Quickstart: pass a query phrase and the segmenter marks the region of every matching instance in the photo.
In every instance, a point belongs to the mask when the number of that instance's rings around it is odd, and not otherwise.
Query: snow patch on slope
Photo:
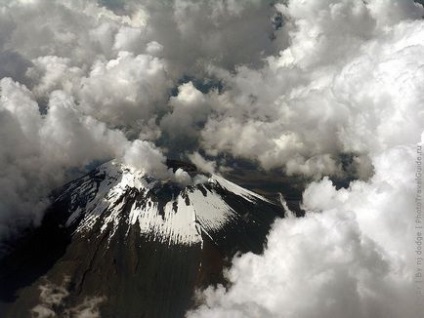
[[[150,235],[154,237],[154,239],[162,243],[176,243],[174,244],[185,243],[189,244],[201,242],[200,234],[197,232],[195,224],[195,214],[192,206],[186,206],[182,197],[178,196],[176,200],[171,201],[166,204],[164,208],[164,215],[159,214],[159,210],[158,203],[150,201],[148,201],[146,206],[141,208],[136,206],[137,204],[135,203],[130,213],[130,222],[132,226],[138,222],[141,233]]]
[[[194,209],[196,218],[202,230],[210,237],[212,232],[219,230],[233,218],[234,218],[234,212],[232,209],[216,192],[204,189],[205,193],[198,189],[188,193],[188,197]]]
[[[210,180],[213,182],[217,181],[223,188],[233,193],[242,197],[251,202],[255,202],[257,200],[265,201],[269,203],[271,203],[269,200],[258,194],[254,192],[248,190],[236,184],[231,182],[220,176],[214,174]]]
[[[201,234],[203,232],[210,237],[231,221],[237,219],[237,214],[218,192],[224,190],[240,197],[252,205],[258,201],[270,201],[219,176],[214,175],[204,184],[199,184],[181,189],[177,195],[165,199],[157,198],[157,191],[163,190],[163,184],[156,180],[150,178],[140,171],[116,161],[112,161],[102,165],[92,173],[68,185],[64,192],[55,201],[59,201],[69,197],[70,201],[69,216],[65,226],[71,226],[80,221],[75,231],[83,235],[98,225],[99,235],[107,233],[109,240],[114,236],[118,228],[123,224],[127,227],[127,235],[134,225],[138,225],[141,234],[153,240],[166,244],[195,244],[202,243]]]

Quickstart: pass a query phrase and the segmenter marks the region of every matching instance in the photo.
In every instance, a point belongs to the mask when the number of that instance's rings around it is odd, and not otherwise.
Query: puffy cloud
[[[63,91],[55,91],[50,94],[46,114],[42,115],[34,96],[25,86],[15,82],[9,78],[5,78],[0,81],[1,94],[0,105],[0,130],[1,134],[0,161],[0,239],[15,232],[20,226],[37,225],[41,220],[44,209],[48,203],[45,199],[51,190],[75,176],[69,173],[76,168],[83,172],[85,167],[92,162],[119,158],[143,172],[159,178],[170,178],[162,152],[149,142],[139,140],[129,141],[121,131],[108,128],[106,124],[84,113],[71,95]],[[179,173],[179,179],[184,180],[184,173]]]
[[[417,153],[413,146],[399,146],[388,150],[374,158],[375,174],[369,182],[355,181],[346,189],[337,190],[328,179],[311,184],[304,193],[304,208],[308,211],[304,219],[288,218],[277,221],[268,239],[268,245],[264,255],[247,254],[234,259],[228,277],[232,284],[227,292],[222,286],[215,289],[210,288],[203,294],[205,305],[190,313],[189,317],[381,317],[419,317],[424,309],[422,295],[417,294],[415,277],[417,260],[413,242],[416,238],[415,174]]]
[[[413,316],[410,261],[414,253],[402,249],[410,236],[413,192],[411,144],[417,143],[423,130],[423,66],[424,8],[415,1],[385,0],[244,1],[240,0],[104,1],[15,0],[0,2],[0,240],[18,225],[39,224],[46,203],[42,200],[50,191],[68,180],[90,163],[116,158],[146,173],[183,184],[203,182],[181,170],[171,173],[165,166],[165,152],[186,156],[205,172],[215,172],[217,165],[203,158],[200,153],[209,158],[229,156],[253,161],[265,169],[280,169],[289,175],[296,174],[316,178],[304,193],[304,207],[309,211],[305,219],[289,219],[276,222],[265,256],[246,255],[235,260],[229,275],[234,287],[207,291],[206,299],[210,309],[204,308],[192,315],[265,316],[346,316]],[[364,180],[352,182],[349,188],[336,190],[326,176],[341,176],[345,174]]]
[[[176,1],[170,5],[147,1],[143,4],[130,1],[121,6],[103,6],[93,1],[75,1],[71,3],[44,0],[1,2],[0,37],[1,115],[0,164],[0,240],[18,225],[39,224],[46,203],[42,200],[51,190],[73,177],[75,169],[82,171],[88,163],[117,157],[147,173],[184,183],[190,182],[189,176],[181,170],[174,175],[167,170],[161,150],[145,140],[157,141],[162,136],[161,117],[168,118],[167,131],[179,136],[180,125],[186,126],[182,131],[197,131],[195,126],[207,117],[207,106],[201,94],[194,87],[187,84],[181,86],[179,95],[168,100],[173,85],[190,65],[195,64],[204,71],[209,66],[194,61],[201,61],[211,44],[207,41],[201,41],[200,30],[217,41],[213,45],[215,52],[208,53],[208,61],[215,57],[224,43],[230,44],[243,29],[244,18],[260,13],[256,21],[262,21],[260,27],[252,24],[250,31],[255,30],[257,36],[266,35],[256,45],[253,41],[252,49],[258,57],[262,44],[272,42],[267,36],[270,30],[270,16],[275,10],[270,6],[265,7],[253,2],[245,6],[239,3],[212,5],[205,1],[199,4],[198,16],[190,16],[195,4],[189,1]],[[231,49],[224,52],[217,63],[235,64],[233,44]],[[238,27],[228,39],[220,30],[233,26]],[[245,31],[242,41],[247,44],[249,33]],[[193,120],[184,120],[189,110]],[[233,24],[232,17],[238,21]]]
[[[172,110],[161,119],[160,126],[169,139],[177,143],[184,149],[189,149],[191,143],[197,146],[197,140],[210,112],[210,106],[208,105],[206,97],[199,90],[195,88],[191,81],[179,86],[178,90],[178,95],[170,98],[169,104]]]
[[[280,44],[273,40],[275,30],[271,21],[277,13],[273,6],[267,1],[250,0],[246,1],[206,1],[179,0],[164,2],[152,1],[143,1],[144,9],[148,14],[146,29],[148,37],[162,45],[163,49],[160,53],[168,63],[170,71],[175,74],[188,74],[194,76],[204,76],[207,72],[209,65],[215,65],[232,70],[236,65],[247,64],[254,66],[259,66],[263,57],[278,51]],[[125,4],[130,8],[137,7],[138,1],[130,1]]]
[[[380,19],[386,19],[386,11],[380,8],[379,1],[314,1],[310,2],[292,1],[279,7],[286,20],[292,44],[277,56],[268,58],[265,66],[259,70],[243,67],[238,68],[235,74],[223,71],[217,73],[223,78],[226,88],[213,108],[214,116],[210,116],[202,132],[202,147],[210,154],[228,152],[240,157],[256,160],[266,169],[282,167],[288,174],[295,173],[317,176],[342,173],[338,158],[340,153],[353,154],[358,162],[367,162],[366,157],[393,146],[417,141],[421,131],[423,119],[421,86],[424,79],[421,40],[424,31],[422,19],[414,20],[417,16],[413,8],[422,13],[422,7],[410,1],[408,5],[400,5],[402,19],[393,16],[391,23],[380,24]]]
[[[92,318],[99,318],[100,316],[99,305],[106,300],[104,297],[87,297],[83,302],[72,307],[66,306],[66,299],[70,294],[68,290],[70,281],[69,277],[65,277],[61,285],[57,285],[46,280],[44,284],[39,286],[40,292],[40,303],[31,310],[31,315],[38,318],[61,317]]]
[[[204,172],[211,173],[215,173],[215,172],[217,168],[216,163],[212,161],[209,161],[202,157],[198,152],[195,152],[191,154],[190,153],[189,158],[193,164],[195,164],[198,169]]]
[[[178,168],[175,173],[174,176],[175,176],[174,178],[177,183],[182,185],[184,186],[192,184],[192,179],[188,173],[182,169],[180,168]]]
[[[115,36],[115,40],[114,42],[113,49],[117,51],[124,51],[133,52],[141,50],[140,46],[144,47],[142,40],[142,34],[143,30],[139,28],[129,27],[122,27]]]
[[[377,17],[377,21],[379,25],[383,26],[392,25],[397,23],[403,20],[414,19],[418,19],[422,18],[424,11],[423,7],[418,4],[423,2],[421,1],[410,1],[394,0],[390,1],[384,0],[374,0],[369,3],[369,6],[373,15]]]
[[[416,228],[417,216],[417,143],[422,143],[423,121],[423,95],[420,88],[424,79],[420,40],[423,36],[422,6],[412,1],[376,1],[292,1],[279,7],[286,20],[292,42],[279,56],[268,58],[266,66],[259,70],[242,67],[234,74],[219,70],[227,88],[219,98],[221,102],[215,117],[210,117],[202,133],[202,145],[212,154],[223,152],[256,160],[265,168],[283,167],[286,172],[317,176],[341,173],[343,165],[338,156],[351,153],[357,174],[369,181],[352,181],[347,189],[337,189],[327,177],[310,184],[303,193],[303,207],[307,212],[305,218],[277,220],[270,234],[264,255],[247,254],[236,258],[228,272],[229,288],[209,288],[198,295],[203,305],[189,313],[189,317],[419,317],[424,312],[422,286],[415,278],[422,268],[416,250],[419,239]]]
[[[39,198],[33,199],[39,194],[33,183],[40,176],[37,167],[41,164],[39,144],[37,137],[41,122],[41,117],[38,112],[37,104],[32,100],[30,92],[22,86],[9,79],[2,79],[0,83],[1,92],[0,105],[0,139],[1,143],[0,152],[0,187],[1,191],[0,198],[0,239],[12,229],[16,223],[26,223],[35,219],[38,223],[41,217],[40,212],[44,207]]]
[[[6,77],[10,77],[18,81],[26,82],[25,74],[27,70],[32,64],[31,62],[27,60],[19,54],[13,51],[9,51],[5,50],[6,51],[0,52],[0,78]]]
[[[166,178],[168,175],[168,171],[167,167],[165,163],[166,159],[163,155],[160,150],[154,147],[151,143],[144,141],[136,140],[127,148],[124,154],[123,158],[123,162],[135,168],[143,173],[159,178]]]
[[[62,89],[63,90],[70,93],[80,85],[80,80],[84,73],[80,67],[72,66],[72,62],[69,58],[65,58],[56,56],[42,56],[32,60],[32,66],[26,71],[27,80],[29,80],[32,91],[38,100],[48,100],[49,94],[54,91]]]
[[[0,222],[1,226],[0,237],[9,233],[8,229],[14,229],[13,222],[24,225],[33,223],[37,224],[41,220],[42,212],[47,202],[43,202],[43,198],[55,187],[59,186],[69,178],[68,173],[69,168],[82,168],[93,160],[103,160],[119,156],[128,142],[122,133],[118,131],[107,129],[105,125],[90,117],[83,116],[78,111],[72,97],[62,91],[55,91],[50,95],[48,114],[40,115],[39,107],[32,94],[26,87],[7,78],[0,80],[1,95],[0,104],[1,135],[0,160],[1,164],[0,193]]]
[[[155,114],[163,110],[167,100],[168,94],[167,89],[171,89],[167,78],[163,63],[158,59],[149,55],[139,55],[135,56],[131,53],[125,52],[121,52],[116,59],[111,60],[104,63],[99,61],[94,64],[88,77],[81,80],[82,89],[79,91],[81,107],[85,112],[107,123],[122,126],[129,126],[134,125],[137,120],[147,121],[152,118]]]

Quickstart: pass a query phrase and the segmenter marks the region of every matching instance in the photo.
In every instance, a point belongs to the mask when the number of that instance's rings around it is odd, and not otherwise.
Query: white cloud
[[[203,93],[196,89],[192,83],[188,82],[179,86],[178,91],[179,89],[178,95],[170,98],[169,104],[171,108],[170,112],[162,118],[160,125],[163,131],[167,133],[170,139],[175,139],[187,144],[189,139],[197,140],[199,137],[199,133],[207,119],[210,112],[210,108]]]
[[[265,66],[258,71],[241,66],[235,74],[223,71],[216,73],[224,78],[227,89],[218,98],[219,103],[214,103],[213,113],[202,132],[202,146],[211,154],[229,152],[237,156],[256,160],[266,169],[283,167],[288,173],[297,173],[315,176],[340,173],[337,157],[339,153],[351,153],[364,157],[407,142],[417,142],[421,131],[424,113],[421,109],[423,98],[421,90],[423,78],[423,61],[419,57],[424,53],[421,39],[424,35],[423,20],[414,20],[416,13],[410,10],[402,11],[403,20],[394,19],[391,24],[380,25],[378,21],[387,15],[383,9],[378,9],[378,1],[315,1],[309,2],[293,1],[286,7],[281,5],[280,9],[288,21],[286,25],[292,41],[291,45],[277,56],[268,58]],[[423,11],[411,2],[406,7]]]
[[[65,277],[61,285],[57,285],[47,280],[46,280],[44,284],[39,286],[40,291],[40,295],[39,297],[40,303],[31,309],[31,316],[38,318],[60,317],[69,318],[67,317],[86,318],[100,318],[99,305],[105,301],[105,297],[94,296],[85,298],[83,302],[72,307],[69,307],[66,302],[70,294],[67,288],[70,281],[69,277]]]
[[[127,52],[121,52],[116,59],[110,60],[105,63],[99,61],[94,64],[88,77],[81,79],[81,89],[79,95],[81,102],[81,108],[87,113],[97,118],[102,121],[116,125],[125,125],[129,126],[133,125],[136,120],[148,120],[163,108],[166,103],[167,95],[167,89],[170,83],[166,77],[164,66],[162,62],[156,58],[146,55],[139,55],[135,56],[131,53]]]
[[[82,303],[74,307],[64,311],[66,312],[64,313],[65,317],[86,318],[99,318],[101,317],[99,307],[105,300],[105,298],[103,297],[90,297],[92,298],[87,297]]]
[[[49,102],[49,109],[47,115],[41,115],[33,95],[26,87],[15,82],[8,78],[4,78],[0,82],[1,91],[0,108],[1,131],[0,164],[1,175],[0,180],[1,200],[0,222],[1,226],[0,237],[8,234],[7,227],[11,230],[15,227],[14,222],[21,225],[38,224],[41,220],[43,210],[47,202],[42,201],[52,188],[60,186],[66,181],[67,170],[74,167],[82,167],[94,160],[104,160],[122,155],[128,141],[120,131],[107,129],[104,124],[81,114],[71,96],[62,91],[56,91],[51,94]]]
[[[195,164],[197,168],[201,171],[209,173],[215,173],[217,168],[215,162],[209,161],[204,158],[197,152],[196,152],[189,155],[189,158],[193,164]]]
[[[159,178],[166,178],[168,175],[168,171],[167,167],[165,163],[166,159],[160,151],[150,143],[145,141],[136,140],[126,149],[123,158],[124,163],[130,166],[135,168],[143,173]]]
[[[175,176],[174,178],[176,182],[184,186],[192,184],[192,180],[190,176],[187,172],[180,168],[178,168],[175,172]]]
[[[410,263],[412,254],[404,249],[411,231],[409,220],[412,209],[411,145],[418,142],[423,131],[424,37],[423,7],[411,0],[349,0],[277,1],[275,6],[266,1],[251,0],[205,1],[126,1],[108,8],[95,1],[16,1],[0,1],[0,240],[18,225],[38,224],[47,203],[40,200],[53,189],[68,180],[70,170],[83,167],[93,161],[121,158],[128,164],[154,176],[183,183],[202,182],[181,170],[171,174],[165,164],[165,147],[179,153],[193,153],[189,157],[202,170],[213,173],[217,166],[199,155],[215,156],[228,155],[255,161],[264,169],[282,169],[288,174],[299,174],[321,180],[310,185],[304,195],[304,204],[310,213],[305,219],[278,221],[270,237],[269,247],[264,256],[247,255],[236,260],[230,276],[235,285],[227,292],[209,290],[206,299],[211,307],[192,314],[203,316],[220,314],[234,317],[240,315],[304,317],[337,316],[368,317],[413,316]],[[367,181],[354,181],[348,190],[336,190],[324,176],[346,173],[339,157],[342,153],[353,156],[348,173]],[[169,97],[177,87],[177,95]]]
[[[353,181],[347,189],[336,190],[328,178],[309,184],[303,195],[303,205],[308,214],[300,219],[289,218],[277,221],[270,235],[264,255],[247,254],[234,259],[228,275],[231,285],[228,290],[210,288],[199,294],[204,303],[188,317],[417,317],[422,316],[424,299],[417,291],[414,276],[418,270],[414,243],[417,233],[415,228],[415,201],[416,143],[420,142],[424,123],[422,84],[424,80],[421,39],[423,35],[422,7],[410,1],[376,1],[292,1],[279,8],[288,20],[292,44],[277,57],[271,57],[261,71],[241,67],[235,75],[220,71],[229,87],[220,98],[224,107],[219,108],[219,116],[210,119],[202,133],[204,147],[212,154],[229,152],[237,156],[258,160],[264,168],[283,167],[287,173],[317,176],[340,173],[341,166],[336,159],[339,153],[359,154],[354,160],[360,175],[370,176],[370,161],[375,172],[368,181]]]
[[[414,277],[416,269],[416,260],[414,250],[415,228],[415,193],[414,182],[416,153],[413,146],[399,146],[385,152],[375,158],[376,173],[369,182],[355,181],[346,189],[336,190],[328,179],[311,184],[304,193],[304,204],[308,215],[299,219],[288,218],[277,221],[268,239],[268,246],[263,255],[248,254],[235,258],[228,276],[233,285],[226,291],[220,286],[216,291],[210,288],[203,295],[207,303],[189,314],[189,317],[359,317],[419,317],[424,309],[422,296],[417,295]]]

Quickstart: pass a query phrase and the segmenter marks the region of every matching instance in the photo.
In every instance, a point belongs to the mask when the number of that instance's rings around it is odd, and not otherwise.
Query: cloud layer
[[[248,255],[235,259],[229,276],[234,285],[227,291],[210,289],[203,295],[208,305],[190,314],[196,317],[237,316],[335,317],[341,315],[355,317],[415,317],[417,308],[413,303],[413,234],[415,145],[421,141],[424,119],[423,6],[411,0],[330,0],[292,1],[226,0],[118,1],[0,0],[0,241],[24,226],[40,223],[49,192],[98,162],[117,157],[148,174],[186,184],[193,181],[183,170],[171,175],[165,164],[166,155],[185,156],[210,173],[220,168],[208,159],[227,157],[251,160],[262,169],[314,179],[304,193],[305,219],[278,220],[270,236],[268,249],[263,256]],[[328,176],[355,178],[348,189],[335,190]]]
[[[0,241],[17,227],[40,223],[46,202],[41,201],[53,189],[73,177],[77,171],[92,163],[118,157],[146,172],[161,177],[188,181],[184,174],[173,177],[166,170],[164,153],[170,148],[179,155],[197,150],[200,138],[200,132],[212,111],[207,97],[185,78],[214,78],[209,70],[212,66],[234,71],[238,64],[247,64],[256,68],[263,64],[262,57],[278,51],[279,43],[273,41],[275,27],[272,22],[278,11],[271,5],[255,1],[192,2],[187,0],[166,2],[140,1],[75,1],[71,2],[39,0],[0,1],[0,80],[1,90],[0,119],[1,123],[0,158]]]
[[[414,179],[417,155],[415,147],[398,146],[385,152],[375,158],[376,173],[369,182],[355,181],[346,189],[337,190],[327,178],[308,186],[304,194],[304,207],[308,212],[304,219],[289,218],[277,221],[269,237],[268,246],[264,255],[246,254],[233,260],[233,265],[228,274],[229,279],[233,284],[227,292],[223,287],[207,289],[202,296],[205,303],[196,311],[190,313],[189,317],[336,317],[419,317],[424,310],[423,297],[417,291],[423,284],[416,282],[417,267],[416,240],[417,230],[415,226],[415,199],[416,191]]]
[[[280,6],[281,12],[294,27],[290,33],[292,44],[277,56],[269,58],[260,72],[242,67],[236,76],[227,76],[233,89],[227,92],[226,101],[246,107],[228,107],[219,119],[208,122],[202,134],[210,149],[224,149],[241,156],[257,159],[266,168],[285,167],[287,173],[298,173],[315,176],[338,173],[342,167],[336,156],[345,153],[354,154],[353,164],[358,177],[373,176],[367,181],[353,181],[347,189],[337,190],[328,178],[309,184],[303,195],[303,204],[307,213],[304,219],[286,219],[277,221],[269,237],[268,247],[263,255],[248,254],[234,259],[227,276],[232,284],[227,291],[222,287],[208,289],[199,296],[205,305],[189,313],[190,317],[419,317],[424,311],[419,248],[422,237],[417,221],[422,219],[416,199],[420,192],[416,182],[422,182],[419,163],[423,155],[416,145],[423,142],[423,95],[420,88],[424,80],[423,65],[419,57],[424,51],[419,39],[424,37],[423,8],[408,1],[315,1],[308,2],[292,1],[286,6]],[[249,114],[247,124],[236,115],[228,117],[228,112]],[[241,135],[236,141],[228,136]]]

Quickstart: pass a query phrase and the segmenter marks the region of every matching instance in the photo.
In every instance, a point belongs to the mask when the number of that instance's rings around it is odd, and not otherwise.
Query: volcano
[[[191,183],[183,185],[172,180],[158,180],[117,161],[110,161],[98,167],[86,175],[67,184],[53,193],[50,206],[46,212],[42,225],[14,244],[13,250],[0,261],[0,317],[77,317],[84,314],[89,317],[183,317],[186,311],[196,305],[195,291],[214,284],[226,284],[223,270],[237,253],[261,253],[266,243],[266,237],[275,218],[284,216],[284,210],[280,204],[239,186],[220,176],[199,173],[194,165],[168,159],[167,166],[175,172],[184,171],[190,175]]]

